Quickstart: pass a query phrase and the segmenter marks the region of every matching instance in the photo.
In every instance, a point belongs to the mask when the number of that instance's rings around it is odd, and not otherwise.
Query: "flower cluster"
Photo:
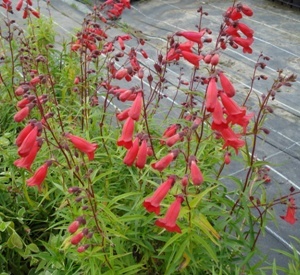
[[[15,7],[16,10],[19,11],[23,8],[23,19],[25,19],[31,14],[36,17],[38,18],[40,17],[40,13],[37,10],[32,7],[33,4],[31,0],[18,0],[18,1]],[[11,0],[2,0],[2,2],[0,5],[2,7],[8,11],[8,12],[13,13],[13,9],[12,2]]]
[[[17,107],[19,110],[14,116],[14,121],[20,123],[21,123],[30,117],[32,109],[35,107],[40,111],[41,120],[33,119],[29,120],[29,122],[20,132],[15,142],[18,148],[18,155],[21,157],[13,163],[16,167],[25,169],[32,173],[31,167],[35,160],[37,155],[41,148],[44,141],[42,136],[43,132],[48,130],[52,134],[51,128],[48,120],[55,115],[51,112],[45,113],[45,105],[48,100],[48,94],[37,95],[37,89],[38,85],[42,85],[46,83],[47,79],[46,75],[33,75],[31,80],[20,84],[15,90],[15,96],[23,98],[17,102]],[[95,150],[97,149],[98,145],[94,143],[89,142],[84,139],[66,132],[65,136],[74,146],[78,150],[87,155],[90,161],[94,159]],[[42,185],[47,175],[48,169],[52,164],[54,160],[46,160],[43,165],[36,169],[33,175],[26,182],[28,186],[37,186],[40,192],[42,189]]]

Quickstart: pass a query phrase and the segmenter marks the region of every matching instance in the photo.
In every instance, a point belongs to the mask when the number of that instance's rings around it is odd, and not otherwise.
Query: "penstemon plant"
[[[1,127],[1,139],[7,141],[0,166],[3,180],[9,182],[6,199],[1,203],[9,208],[9,192],[15,194],[13,210],[0,210],[22,212],[22,226],[15,231],[19,221],[0,220],[5,241],[0,250],[13,250],[21,263],[26,263],[20,274],[45,271],[86,274],[254,274],[260,268],[253,258],[258,253],[257,241],[271,215],[272,206],[287,203],[287,214],[280,217],[290,224],[296,223],[296,191],[291,189],[288,195],[270,199],[265,197],[265,184],[269,182],[267,162],[255,158],[258,134],[270,132],[264,126],[267,115],[272,112],[271,102],[282,87],[291,85],[297,77],[293,74],[286,76],[280,69],[273,84],[261,98],[253,90],[254,82],[268,79],[263,72],[269,57],[262,53],[258,57],[251,78],[250,88],[245,95],[237,95],[234,85],[220,66],[222,55],[228,47],[251,55],[254,30],[243,22],[243,18],[253,16],[253,10],[246,5],[234,2],[222,15],[219,33],[213,34],[211,30],[202,25],[202,18],[209,15],[201,7],[197,10],[199,22],[195,30],[179,31],[167,37],[167,44],[154,61],[154,65],[145,65],[148,56],[146,40],[123,33],[117,20],[130,5],[130,0],[110,0],[96,5],[83,21],[82,28],[71,43],[56,45],[50,29],[45,33],[37,25],[43,26],[38,9],[32,8],[33,2],[20,0],[15,7],[10,1],[2,1],[2,6],[7,12],[5,22],[8,30],[1,33],[1,43],[6,54],[1,63],[0,85],[6,93],[1,102],[5,106],[16,105],[7,116],[14,120],[14,127]],[[22,17],[29,21],[28,30],[24,31],[17,27],[10,14],[13,9],[23,13]],[[228,176],[231,164],[239,161],[245,166],[244,178]],[[2,266],[16,270],[16,266],[2,258]],[[175,81],[169,73],[170,67],[179,74]],[[25,224],[32,233],[22,237]],[[51,28],[51,20],[43,27]],[[45,224],[39,226],[42,219]]]

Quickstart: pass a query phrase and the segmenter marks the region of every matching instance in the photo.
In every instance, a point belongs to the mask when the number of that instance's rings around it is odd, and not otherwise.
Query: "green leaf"
[[[214,247],[208,244],[202,237],[197,234],[193,234],[193,236],[198,243],[204,247],[212,259],[213,260],[217,263],[218,261],[217,255],[216,255]]]
[[[189,203],[191,208],[195,208],[206,194],[207,194],[217,187],[217,185],[213,186],[204,190],[204,191],[200,193]]]
[[[14,224],[11,222],[3,222],[1,219],[0,224],[0,231],[3,232],[9,227],[11,227],[11,224]]]
[[[10,141],[6,138],[2,136],[1,138],[0,136],[0,146],[3,147],[7,147],[10,143]]]
[[[177,239],[182,238],[183,238],[184,234],[185,236],[188,231],[189,230],[187,230],[183,230],[181,234],[176,234],[169,239],[159,253],[160,256],[170,245],[174,244],[177,240]]]
[[[8,247],[11,248],[17,248],[22,249],[23,247],[23,243],[21,238],[18,234],[14,232],[10,237],[7,242]]]
[[[33,252],[38,253],[39,251],[39,249],[37,245],[33,243],[32,243],[27,246],[30,251]]]

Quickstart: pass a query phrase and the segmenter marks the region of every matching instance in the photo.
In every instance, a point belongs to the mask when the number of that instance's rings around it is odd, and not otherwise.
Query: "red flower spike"
[[[154,224],[158,226],[164,228],[168,231],[170,232],[174,232],[181,233],[181,229],[179,227],[176,223],[178,216],[180,212],[181,205],[184,200],[183,196],[181,195],[177,195],[175,200],[170,206],[164,218],[158,219]]]
[[[287,211],[285,216],[280,216],[280,218],[281,218],[287,222],[291,224],[294,224],[297,220],[295,216],[296,214],[296,209],[295,200],[292,196],[289,200],[289,205],[288,203]]]
[[[236,92],[234,87],[227,77],[221,72],[219,72],[219,76],[220,82],[224,92],[225,92],[228,97],[232,97],[234,96]]]
[[[82,240],[84,236],[83,232],[81,232],[77,234],[72,237],[70,241],[72,243],[70,244],[77,245]]]
[[[74,221],[69,225],[68,230],[69,233],[74,234],[78,229],[80,225],[79,221],[76,220]]]
[[[138,121],[140,116],[143,105],[143,99],[142,92],[138,92],[134,101],[128,113],[129,117],[131,117],[133,120]]]
[[[128,166],[132,166],[137,156],[139,149],[139,138],[135,138],[131,147],[127,152],[122,162]]]
[[[87,154],[88,158],[90,161],[94,159],[94,155],[96,150],[98,147],[99,146],[95,143],[91,143],[84,139],[80,137],[73,135],[69,133],[66,133],[65,136],[74,146],[76,148],[83,153]]]
[[[128,149],[132,146],[132,138],[134,130],[134,120],[130,117],[129,116],[123,126],[121,137],[118,139],[117,144],[118,146],[122,146]]]
[[[205,103],[206,108],[208,112],[213,112],[216,104],[218,92],[216,81],[216,80],[213,76],[210,80],[208,85],[207,88]]]
[[[30,151],[28,155],[22,158],[15,161],[14,164],[17,167],[26,169],[30,171],[31,171],[31,166],[35,159],[38,152],[41,147],[41,143],[43,142],[36,141]]]
[[[203,175],[199,167],[197,166],[196,159],[194,156],[191,156],[189,162],[192,183],[195,185],[200,185],[202,184],[204,180]]]
[[[139,148],[139,149],[136,160],[135,166],[140,169],[143,169],[146,163],[147,157],[147,141],[144,139],[141,144]]]
[[[177,149],[173,150],[168,154],[162,158],[158,161],[152,164],[151,163],[152,168],[161,172],[170,165],[171,162],[176,159],[177,155],[178,155],[179,151],[180,150]]]
[[[41,191],[41,185],[45,179],[48,171],[48,167],[53,163],[50,161],[48,161],[46,162],[36,170],[33,176],[27,180],[26,179],[27,186],[37,186],[39,191]]]
[[[35,126],[28,134],[24,140],[23,141],[21,145],[18,150],[18,153],[20,157],[25,157],[29,154],[32,149],[38,135],[38,127]]]
[[[167,180],[160,185],[159,186],[153,194],[152,196],[144,200],[143,206],[145,207],[148,212],[153,212],[157,215],[161,214],[160,213],[160,204],[164,198],[165,198],[169,191],[175,183],[176,177],[172,175],[173,176],[169,176]]]

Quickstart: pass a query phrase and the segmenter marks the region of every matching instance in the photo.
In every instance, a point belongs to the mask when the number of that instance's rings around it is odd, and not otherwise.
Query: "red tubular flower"
[[[121,69],[120,69],[115,73],[114,77],[119,80],[123,79],[128,73],[128,70],[125,68]]]
[[[192,48],[194,44],[195,43],[191,41],[187,41],[183,43],[179,43],[178,47],[181,51],[192,52]]]
[[[225,92],[228,97],[233,97],[235,94],[235,89],[234,87],[227,77],[221,72],[219,72],[219,76],[220,82],[224,92]]]
[[[117,38],[119,44],[122,51],[125,50],[125,47],[123,39],[119,36],[118,39]]]
[[[135,138],[131,147],[127,152],[122,162],[128,166],[132,166],[137,156],[139,149],[139,138]]]
[[[136,160],[135,166],[140,169],[143,169],[146,163],[147,157],[147,141],[144,139],[141,144],[139,148],[139,149]]]
[[[118,146],[122,146],[128,149],[132,146],[132,138],[134,130],[134,120],[130,117],[129,116],[123,126],[121,137],[118,139],[117,144]]]
[[[181,133],[178,133],[170,137],[166,140],[166,145],[170,147],[172,146],[179,141],[183,140],[183,136],[186,134],[183,132],[179,132]]]
[[[238,153],[238,149],[244,146],[245,145],[245,141],[241,139],[238,138],[241,136],[233,132],[233,130],[229,127],[227,128],[222,130],[221,133],[222,136],[225,142],[223,146],[223,148],[225,148],[229,146],[234,148],[236,153],[237,155]]]
[[[138,92],[134,101],[128,113],[129,117],[131,117],[133,120],[138,121],[140,116],[143,105],[143,101],[142,92]]]
[[[177,130],[180,129],[181,125],[180,127],[180,124],[173,124],[169,126],[164,132],[162,138],[168,138],[176,134]],[[164,144],[165,143],[162,139],[161,142],[161,144]]]
[[[29,8],[29,9],[32,14],[33,15],[37,18],[40,18],[40,13],[36,10],[32,8]]]
[[[34,124],[30,123],[26,125],[21,131],[16,139],[15,143],[18,147],[21,146],[21,145],[24,140],[34,127]]]
[[[160,213],[160,204],[174,184],[176,180],[176,177],[172,175],[173,176],[169,176],[167,180],[160,185],[156,190],[152,196],[144,200],[143,206],[145,207],[148,212],[153,212],[157,215],[161,214]]]
[[[21,10],[23,4],[23,0],[19,0],[16,6],[16,10],[19,11]]]
[[[244,48],[246,52],[247,50],[251,49],[250,47],[254,40],[252,37],[243,38],[239,37],[233,37],[232,39],[235,43],[239,45]]]
[[[243,127],[243,133],[245,134],[250,120],[254,115],[254,113],[250,113],[247,115],[240,116],[228,115],[227,118],[227,123],[230,123],[239,125]]]
[[[38,152],[41,147],[41,142],[37,141],[36,141],[30,151],[28,155],[22,158],[15,161],[14,164],[17,167],[26,169],[30,171],[31,171],[31,166],[35,159]]]
[[[29,154],[32,149],[37,137],[38,133],[38,127],[35,126],[26,137],[23,141],[21,145],[18,150],[18,152],[19,156],[24,157],[25,157]]]
[[[182,36],[189,40],[199,44],[202,44],[201,39],[206,32],[205,28],[204,30],[203,28],[200,32],[190,31],[180,31],[175,34],[178,36]]]
[[[164,228],[168,231],[170,232],[174,232],[181,233],[181,231],[180,227],[176,224],[177,219],[180,212],[181,205],[184,200],[183,196],[181,195],[177,195],[175,200],[170,206],[164,218],[158,219],[154,224],[158,226]]]
[[[39,191],[41,191],[41,185],[45,179],[48,171],[48,167],[53,163],[50,161],[48,161],[43,164],[43,165],[38,168],[32,177],[27,180],[26,181],[27,185],[30,186],[37,186]]]
[[[243,5],[242,3],[241,8],[242,13],[243,13],[247,16],[251,17],[253,14],[253,13],[252,9],[248,6],[244,4]]]
[[[205,105],[208,112],[213,112],[216,104],[218,92],[216,81],[215,77],[211,78],[207,87],[206,97],[205,101]]]
[[[169,166],[170,163],[174,160],[175,160],[180,150],[176,149],[174,150],[173,150],[165,156],[158,161],[152,164],[151,163],[152,168],[161,172],[162,171]]]
[[[225,109],[227,114],[233,116],[240,116],[240,117],[244,116],[246,112],[246,108],[241,107],[232,99],[228,97],[225,93],[221,92],[220,94],[222,103]]]
[[[178,61],[180,58],[180,56],[179,52],[178,52],[173,48],[171,48],[168,52],[166,56],[166,61],[171,61],[175,60]]]
[[[281,218],[287,222],[291,224],[294,224],[297,220],[295,216],[296,215],[296,211],[295,200],[292,196],[290,199],[289,197],[289,202],[286,214],[285,216],[280,216],[280,218]]]
[[[188,51],[182,51],[180,52],[182,56],[184,59],[192,64],[197,68],[199,68],[199,63],[200,61],[203,57]]]
[[[194,156],[191,156],[189,162],[192,183],[195,185],[200,185],[202,184],[204,180],[203,175],[199,167],[197,166],[196,159]]]
[[[247,25],[241,22],[239,22],[238,25],[239,30],[248,38],[252,38],[254,33],[254,31]]]
[[[220,131],[228,127],[228,123],[224,117],[224,114],[223,109],[219,100],[217,100],[216,103],[215,108],[212,114],[213,118],[212,129],[215,130]]]
[[[29,114],[31,109],[27,104],[27,106],[18,111],[14,116],[14,120],[15,122],[19,122],[23,121]]]
[[[75,148],[76,148],[83,153],[87,154],[88,158],[90,161],[94,159],[95,152],[98,146],[96,143],[91,143],[84,139],[80,137],[73,135],[69,133],[66,133],[65,136],[69,141],[71,141]]]
[[[35,77],[30,80],[30,85],[35,86],[41,82],[41,78],[38,76]]]
[[[123,111],[116,114],[117,119],[120,121],[122,121],[128,118],[129,116],[128,114],[130,110],[130,108],[128,108],[124,110]]]
[[[229,7],[226,12],[225,15],[226,16],[233,20],[234,21],[238,20],[242,18],[242,13],[235,7]]]

